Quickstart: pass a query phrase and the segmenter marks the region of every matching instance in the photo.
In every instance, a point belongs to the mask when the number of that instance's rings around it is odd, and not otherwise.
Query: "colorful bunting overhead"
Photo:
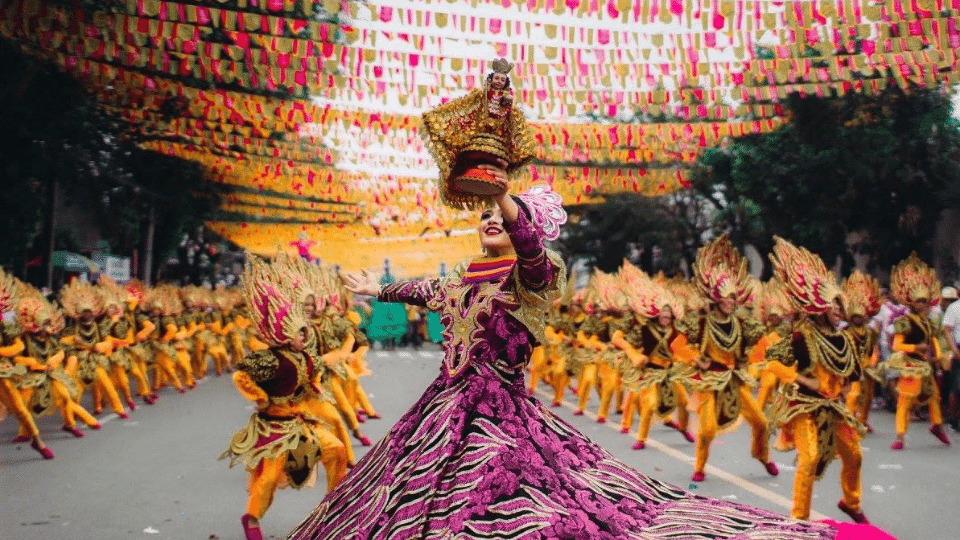
[[[0,4],[0,35],[84,81],[106,111],[128,122],[128,135],[148,149],[197,161],[206,167],[212,180],[233,187],[212,227],[247,248],[268,253],[306,233],[320,240],[335,262],[355,268],[380,264],[334,243],[376,243],[376,256],[398,260],[414,247],[438,246],[422,265],[405,258],[409,271],[435,272],[441,259],[450,264],[475,249],[475,238],[465,233],[475,218],[439,205],[435,169],[419,135],[419,115],[425,110],[478,86],[494,58],[504,56],[513,60],[516,98],[530,122],[540,147],[524,184],[549,181],[570,205],[594,195],[628,191],[657,195],[687,186],[687,168],[703,150],[731,137],[774,130],[785,121],[781,101],[792,93],[822,96],[854,92],[875,93],[893,84],[905,90],[956,83],[960,30],[960,0],[369,0],[362,2],[342,0],[105,0],[70,5],[36,0],[7,0]]]

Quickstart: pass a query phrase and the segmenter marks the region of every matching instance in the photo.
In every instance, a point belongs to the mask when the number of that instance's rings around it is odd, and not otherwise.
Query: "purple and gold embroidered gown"
[[[562,291],[565,270],[561,261],[543,248],[539,235],[522,211],[517,221],[504,224],[517,253],[516,261],[481,260],[456,268],[448,278],[390,284],[380,292],[381,301],[411,303],[439,311],[444,327],[444,358],[441,373],[412,408],[288,537],[295,540],[424,539],[693,539],[708,538],[792,540],[850,538],[887,538],[868,534],[877,529],[846,525],[843,535],[831,524],[800,522],[770,511],[694,495],[646,476],[621,463],[525,392],[524,369],[538,336],[542,336],[545,306]]]

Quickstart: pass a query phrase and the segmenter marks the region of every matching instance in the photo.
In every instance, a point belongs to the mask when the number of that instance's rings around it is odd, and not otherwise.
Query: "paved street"
[[[245,509],[246,475],[242,468],[228,469],[226,461],[217,461],[233,433],[242,427],[254,408],[235,391],[229,377],[208,377],[184,396],[165,388],[156,406],[139,406],[126,421],[106,412],[101,417],[103,429],[78,440],[59,430],[60,416],[40,418],[42,434],[57,456],[53,461],[43,461],[27,444],[11,445],[17,423],[9,416],[0,426],[0,539],[58,540],[63,539],[231,540],[243,537],[238,519]],[[960,435],[953,447],[943,447],[920,422],[912,424],[905,452],[888,450],[893,437],[893,414],[875,410],[871,420],[876,431],[864,440],[864,511],[873,521],[902,540],[957,537],[960,526]],[[618,433],[619,416],[603,426],[588,416],[574,417],[569,403],[556,412],[631,466],[647,474],[700,493],[788,513],[793,479],[793,453],[774,453],[782,475],[773,479],[748,455],[749,427],[719,437],[713,447],[707,481],[696,485],[689,482],[694,447],[674,431],[656,425],[644,451],[631,451],[633,436]],[[361,425],[372,440],[380,439],[437,374],[441,354],[435,351],[370,352],[369,363],[374,374],[361,382],[384,418]],[[282,538],[323,498],[322,477],[317,487],[301,491],[281,490],[261,524],[267,538]],[[839,494],[837,461],[816,486],[813,507],[818,516],[841,520],[845,518],[835,507]]]

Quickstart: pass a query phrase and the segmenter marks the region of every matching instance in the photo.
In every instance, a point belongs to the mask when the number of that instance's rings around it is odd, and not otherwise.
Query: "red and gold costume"
[[[232,465],[244,462],[250,475],[247,511],[241,520],[247,540],[263,539],[258,523],[271,505],[276,489],[287,486],[298,488],[312,484],[317,466],[322,462],[327,472],[329,490],[346,474],[346,457],[342,444],[325,430],[321,420],[309,414],[304,402],[311,394],[316,371],[322,364],[296,291],[302,280],[282,261],[268,264],[251,255],[244,276],[244,286],[253,314],[253,321],[259,337],[270,348],[251,352],[239,364],[233,379],[240,393],[257,404],[257,411],[251,417],[246,427],[235,435],[221,459],[229,457]]]
[[[897,450],[903,449],[903,440],[908,428],[910,413],[913,407],[927,405],[931,424],[930,432],[946,445],[951,443],[942,426],[941,399],[934,372],[943,360],[939,339],[942,333],[940,326],[928,317],[929,306],[939,303],[940,284],[933,269],[924,263],[914,254],[894,267],[891,273],[891,294],[895,300],[910,307],[911,313],[894,321],[893,353],[886,363],[887,368],[898,371],[900,375],[897,385],[898,398],[896,416],[897,437],[891,448]]]
[[[745,301],[749,297],[747,263],[724,235],[698,250],[694,268],[697,288],[713,305],[707,314],[694,313],[685,317],[677,327],[682,334],[674,348],[678,357],[691,359],[695,367],[686,382],[699,404],[697,408],[699,423],[696,458],[692,480],[703,481],[711,443],[719,431],[732,429],[741,415],[752,427],[751,455],[762,463],[770,475],[779,474],[775,464],[769,460],[769,432],[767,420],[751,392],[756,383],[746,370],[748,351],[763,335],[762,325],[754,319],[734,311],[737,304]]]
[[[843,392],[848,383],[859,378],[860,352],[852,335],[836,328],[842,310],[843,298],[834,278],[820,259],[805,249],[796,247],[780,238],[776,238],[773,259],[775,273],[785,285],[796,308],[808,316],[797,323],[790,339],[781,340],[768,351],[769,367],[784,384],[771,410],[771,421],[783,430],[787,441],[797,449],[797,469],[795,477],[792,518],[809,519],[814,481],[821,477],[832,460],[839,456],[842,464],[840,475],[842,494],[838,507],[859,523],[868,522],[860,509],[862,454],[859,441],[866,429],[846,406]]]

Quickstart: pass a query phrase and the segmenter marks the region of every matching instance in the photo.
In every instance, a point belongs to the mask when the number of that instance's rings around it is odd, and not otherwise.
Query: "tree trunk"
[[[155,202],[151,200],[148,216],[148,222],[145,243],[142,272],[144,283],[148,286],[152,285],[152,280],[153,250],[154,236],[156,224],[156,219]]]
[[[58,199],[58,180],[53,180],[50,190],[49,215],[49,233],[47,255],[47,272],[46,287],[52,290],[53,286],[53,264],[52,257],[55,250],[55,237]]]

